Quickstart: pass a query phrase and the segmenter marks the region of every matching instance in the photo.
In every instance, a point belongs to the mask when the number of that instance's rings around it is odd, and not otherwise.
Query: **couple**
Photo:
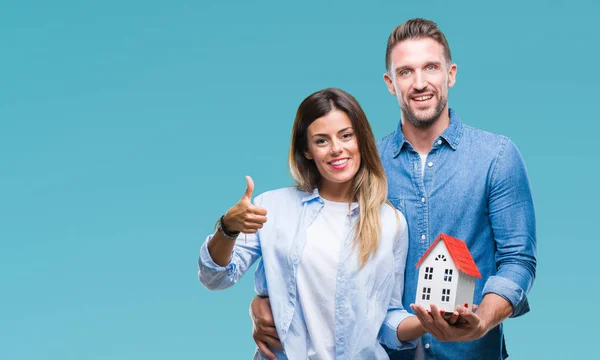
[[[501,323],[506,318],[519,316],[529,311],[527,296],[535,276],[536,259],[535,216],[525,165],[515,145],[506,138],[467,127],[447,105],[448,89],[455,84],[456,71],[446,39],[434,22],[414,18],[395,28],[387,41],[385,80],[389,90],[397,98],[403,114],[399,128],[376,144],[365,114],[352,96],[338,89],[326,89],[312,94],[299,106],[293,127],[289,163],[297,187],[266,192],[251,202],[253,183],[249,177],[246,194],[219,221],[218,231],[202,245],[199,263],[199,278],[208,289],[221,289],[233,285],[255,261],[261,259],[254,277],[257,296],[251,306],[255,325],[256,357],[303,359],[499,359],[507,357]],[[433,305],[430,312],[414,304],[418,273],[415,264],[442,231],[466,241],[483,277],[476,282],[474,303],[480,303],[476,312],[461,307],[446,319]]]

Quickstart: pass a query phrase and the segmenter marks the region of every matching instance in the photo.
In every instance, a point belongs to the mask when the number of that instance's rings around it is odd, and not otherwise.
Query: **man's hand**
[[[470,341],[478,339],[484,336],[488,331],[485,323],[478,315],[469,309],[464,307],[457,307],[457,310],[448,320],[444,319],[443,309],[441,311],[434,305],[430,305],[431,311],[429,312],[419,305],[411,304],[411,308],[421,323],[425,331],[429,333],[438,340],[443,342],[450,341]]]
[[[283,349],[278,337],[270,305],[270,301],[268,297],[264,297],[256,296],[252,301],[250,307],[250,315],[253,325],[253,338],[261,353],[272,360],[276,360],[276,355],[272,352],[270,348],[281,350]]]

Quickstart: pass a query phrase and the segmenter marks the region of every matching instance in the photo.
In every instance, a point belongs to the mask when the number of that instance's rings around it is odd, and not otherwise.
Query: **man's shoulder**
[[[510,140],[507,136],[480,129],[469,125],[463,124],[463,134],[461,142],[464,141],[470,150],[480,154],[487,153],[491,153],[496,154],[503,149]]]
[[[488,140],[496,141],[500,142],[508,140],[507,136],[480,129],[467,124],[463,124],[463,130],[466,135],[478,138],[484,140]]]

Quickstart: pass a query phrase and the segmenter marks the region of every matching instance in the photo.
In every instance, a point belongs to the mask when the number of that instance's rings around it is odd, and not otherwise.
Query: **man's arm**
[[[490,185],[490,193],[488,201],[490,221],[497,250],[495,256],[498,269],[496,275],[488,278],[483,290],[484,297],[479,307],[475,313],[465,308],[458,308],[450,322],[457,322],[454,326],[447,323],[436,307],[432,306],[430,315],[419,305],[411,305],[425,330],[441,341],[469,341],[479,339],[509,316],[516,317],[524,314],[529,311],[527,296],[535,278],[536,262],[536,240],[535,217],[529,181],[523,160],[517,148],[510,140],[506,139],[499,152],[495,162]]]
[[[276,360],[276,355],[271,350],[271,348],[282,350],[283,348],[278,337],[273,317],[269,298],[265,296],[256,296],[252,301],[250,307],[250,315],[253,325],[253,338],[258,347],[260,352],[272,360]]]
[[[497,274],[487,279],[483,291],[484,296],[491,293],[499,295],[511,304],[512,308],[511,317],[517,317],[529,312],[529,305],[527,295],[531,288],[535,277],[537,261],[536,250],[537,245],[534,206],[528,177],[524,162],[516,146],[508,138],[505,145],[499,153],[492,175],[488,204],[490,221],[496,246],[496,261],[498,268]]]

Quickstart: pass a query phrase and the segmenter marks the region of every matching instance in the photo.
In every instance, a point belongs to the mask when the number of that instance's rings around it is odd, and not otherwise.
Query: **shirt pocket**
[[[400,198],[389,198],[388,200],[391,202],[394,207],[398,210],[406,217],[405,208],[405,200]]]

